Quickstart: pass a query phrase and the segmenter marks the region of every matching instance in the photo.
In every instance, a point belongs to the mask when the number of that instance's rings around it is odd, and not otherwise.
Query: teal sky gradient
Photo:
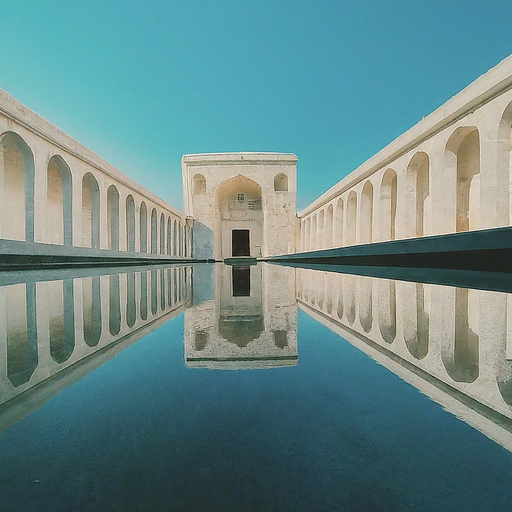
[[[120,0],[0,0],[0,87],[153,192],[182,209],[181,156],[185,153],[237,151],[265,151],[294,152],[299,158],[298,208],[303,208],[333,184],[512,52],[512,4],[511,0],[351,1],[218,0],[204,1],[147,0],[143,2]]]

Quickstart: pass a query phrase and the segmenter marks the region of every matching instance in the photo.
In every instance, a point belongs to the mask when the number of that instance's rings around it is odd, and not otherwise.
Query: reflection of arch
[[[454,201],[456,205],[455,228],[457,232],[466,231],[479,228],[480,184],[480,142],[478,130],[474,127],[459,127],[452,135],[447,143],[445,151],[445,175],[456,181],[456,197]],[[445,198],[445,202],[449,202],[449,198]]]
[[[135,278],[135,273],[127,273],[127,293],[126,316],[126,320],[128,327],[133,327],[136,321],[136,309]]]
[[[120,297],[119,274],[109,275],[109,328],[110,334],[115,335],[119,334],[121,327],[121,312]]]
[[[356,226],[357,204],[357,196],[355,191],[351,191],[348,197],[347,204],[347,213],[346,236],[346,245],[354,245],[356,242]]]
[[[7,377],[13,386],[17,387],[28,382],[38,365],[37,329],[36,322],[36,283],[31,283],[6,286],[6,317],[7,353]]]
[[[114,185],[110,185],[107,191],[107,220],[108,242],[108,249],[118,251],[119,249],[119,194],[117,189]]]
[[[141,320],[146,320],[148,313],[148,278],[147,271],[142,271],[140,278],[141,285],[140,304],[140,314]]]
[[[411,355],[418,360],[423,359],[427,355],[429,347],[429,315],[426,309],[424,285],[419,283],[407,283],[403,282],[402,286],[404,294],[404,340]]]
[[[420,237],[425,234],[426,208],[426,203],[430,194],[429,187],[429,159],[427,154],[423,152],[417,152],[411,160],[408,166],[406,176],[406,214],[407,236],[414,237]]]
[[[101,299],[100,276],[84,277],[82,280],[82,294],[83,316],[83,323],[84,341],[88,346],[93,347],[98,344],[101,336]]]
[[[33,154],[30,148],[20,136],[13,132],[6,132],[0,136],[0,155],[4,156],[0,162],[0,169],[3,175],[2,191],[3,195],[2,201],[3,211],[1,238],[34,242],[34,181],[35,171]],[[5,209],[8,204],[8,210]]]
[[[73,279],[67,279],[62,281],[54,281],[48,283],[49,315],[49,324],[50,352],[53,359],[58,363],[62,363],[68,360],[75,349],[74,312]]]
[[[164,311],[166,306],[166,299],[165,278],[165,274],[164,269],[159,269],[158,272],[160,276],[160,302],[161,310]]]
[[[394,240],[396,236],[396,225],[397,191],[397,176],[395,171],[389,168],[384,174],[381,184],[380,193],[380,210],[381,232],[381,240]]]
[[[72,245],[72,181],[71,172],[68,166],[60,156],[53,156],[49,161],[47,169],[47,202],[46,209],[47,219],[47,243],[57,244]]]
[[[83,247],[100,248],[100,196],[98,183],[94,176],[90,173],[86,173],[83,177],[82,182],[82,243]]]
[[[274,179],[274,191],[288,191],[288,178],[286,174],[281,173],[277,175],[276,175]]]
[[[205,195],[206,193],[206,178],[201,174],[196,174],[193,179],[193,193],[197,195]]]
[[[145,202],[143,201],[140,207],[140,253],[148,253],[148,243],[147,208]]]
[[[351,275],[344,275],[345,286],[343,291],[344,293],[343,304],[345,305],[346,317],[350,325],[353,325],[356,316],[355,297],[355,276]]]
[[[126,222],[127,244],[127,250],[131,252],[135,252],[135,204],[134,199],[132,195],[128,195],[126,199]]]
[[[371,182],[367,181],[364,186],[361,194],[360,219],[360,243],[368,243],[372,242],[373,230],[373,186]]]
[[[366,333],[370,332],[372,325],[373,316],[372,307],[372,284],[373,278],[364,277],[360,277],[360,290],[359,313],[359,317],[361,325],[363,329]]]
[[[157,219],[157,212],[155,208],[153,208],[151,212],[151,251],[152,255],[157,253],[158,246],[158,242],[157,238],[158,234],[157,228],[158,230],[157,224],[158,220]]]
[[[254,181],[240,174],[223,182],[215,189],[214,196],[215,205],[214,228],[214,253],[216,260],[231,256],[233,252],[233,242],[237,243],[234,238],[233,231],[249,230],[249,247],[246,247],[246,241],[245,234],[237,232],[236,236],[245,236],[239,241],[243,246],[243,252],[249,252],[251,256],[260,256],[260,249],[262,245],[263,228],[262,195],[261,187]],[[239,251],[237,246],[235,251]]]
[[[379,328],[384,341],[387,343],[391,343],[395,340],[396,334],[396,288],[395,281],[382,279],[379,282],[379,295],[378,299],[379,319]]]
[[[156,315],[158,308],[158,302],[157,287],[158,285],[157,272],[156,270],[152,270],[151,272],[150,270],[151,278],[151,311],[152,315]]]
[[[478,297],[478,291],[459,288],[455,288],[455,331],[452,340],[452,345],[443,347],[442,352],[442,359],[447,372],[454,381],[459,382],[473,382],[478,378],[479,372],[479,334],[473,331],[472,327],[478,328],[478,325],[470,326],[470,319],[471,316],[469,311],[470,305],[470,295]]]

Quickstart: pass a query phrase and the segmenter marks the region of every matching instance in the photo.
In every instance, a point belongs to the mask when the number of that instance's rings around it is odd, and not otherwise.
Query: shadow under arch
[[[72,207],[72,177],[71,170],[60,155],[55,155],[50,158],[47,168],[47,242],[51,243],[62,244],[68,246],[72,245],[72,220],[73,216]]]
[[[0,147],[3,151],[3,160],[1,164],[4,176],[3,181],[4,193],[7,187],[11,192],[10,197],[4,198],[10,209],[9,214],[10,221],[3,223],[1,236],[3,238],[34,242],[34,190],[35,170],[34,157],[31,149],[21,136],[14,132],[8,131],[0,134]],[[22,180],[19,178],[22,173]]]

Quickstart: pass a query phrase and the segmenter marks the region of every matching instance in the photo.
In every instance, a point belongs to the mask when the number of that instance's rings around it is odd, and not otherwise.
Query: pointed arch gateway
[[[249,256],[256,257],[262,255],[263,237],[263,226],[264,222],[262,208],[262,191],[259,184],[240,174],[220,184],[215,191],[214,242],[214,251],[215,259],[221,259],[234,256]]]

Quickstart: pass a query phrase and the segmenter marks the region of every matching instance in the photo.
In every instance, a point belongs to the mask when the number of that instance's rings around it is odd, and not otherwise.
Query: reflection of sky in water
[[[5,311],[0,327],[0,402],[0,461],[0,510],[425,510],[507,510],[511,497],[512,453],[487,437],[512,450],[510,426],[512,396],[508,318],[509,294],[265,265],[252,266],[241,273],[221,264],[190,267],[128,269],[123,273],[49,275],[45,282],[37,276],[0,287],[0,310]],[[248,367],[257,371],[221,371]]]

